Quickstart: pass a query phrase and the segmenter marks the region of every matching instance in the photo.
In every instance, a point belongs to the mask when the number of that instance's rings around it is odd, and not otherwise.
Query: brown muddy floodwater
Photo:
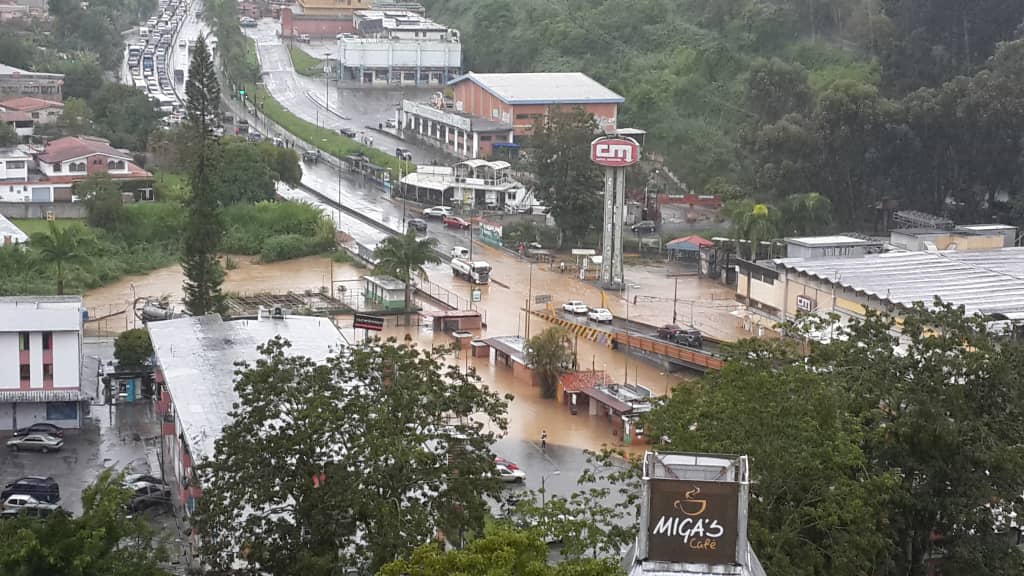
[[[540,389],[525,379],[513,377],[509,368],[491,363],[488,358],[472,358],[466,351],[451,354],[450,362],[473,367],[486,385],[501,393],[516,396],[509,408],[509,436],[535,442],[546,428],[551,443],[595,450],[603,445],[621,446],[605,416],[571,415],[565,405],[540,397]],[[601,306],[602,294],[598,288],[544,265],[534,265],[531,273],[531,265],[510,254],[477,244],[475,250],[494,267],[495,283],[482,287],[482,300],[478,305],[487,324],[478,337],[526,335],[526,315],[523,310],[529,295],[550,294],[555,307],[568,299],[580,299],[592,306]],[[228,271],[223,290],[238,293],[303,291],[329,285],[332,275],[332,260],[318,256],[268,264],[254,263],[251,258],[237,257],[238,268]],[[725,340],[737,337],[736,319],[729,313],[736,308],[732,289],[694,277],[679,277],[677,312],[679,324],[690,324],[692,301],[693,324],[705,332]],[[675,383],[696,377],[695,372],[668,372],[663,367],[626,355],[580,337],[577,345],[581,368],[605,370],[613,382],[640,383],[658,396],[666,394]],[[182,276],[180,266],[172,266],[141,276],[126,277],[116,283],[88,292],[84,298],[92,319],[126,309],[134,296],[168,296],[180,309]],[[627,268],[627,280],[631,284],[629,318],[654,325],[671,322],[676,279],[668,275],[675,272],[664,265]],[[433,332],[428,325],[396,326],[397,321],[390,318],[381,336],[408,337],[423,347],[447,345],[453,340],[446,334]],[[447,265],[428,266],[430,280],[468,299],[472,285],[453,277]],[[333,263],[334,280],[356,280],[367,271],[348,264]],[[116,332],[131,326],[131,318],[123,314],[96,323],[103,332]],[[626,295],[608,292],[604,303],[617,315],[626,316]],[[351,317],[338,317],[337,322],[348,341],[358,341],[363,335],[361,330],[353,333]],[[531,317],[528,334],[535,335],[549,325],[538,317]],[[634,293],[638,304],[631,304]]]

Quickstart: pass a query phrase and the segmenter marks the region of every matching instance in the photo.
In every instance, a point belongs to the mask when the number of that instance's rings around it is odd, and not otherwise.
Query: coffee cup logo
[[[683,498],[675,501],[673,507],[688,516],[699,516],[704,513],[707,508],[707,499],[697,499],[696,496],[700,494],[700,487],[695,487],[685,492]]]

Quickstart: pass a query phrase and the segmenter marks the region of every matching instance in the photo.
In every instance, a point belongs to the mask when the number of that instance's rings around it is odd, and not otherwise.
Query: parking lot
[[[150,473],[160,477],[160,430],[154,404],[147,400],[115,406],[102,404],[103,396],[98,387],[97,363],[112,359],[112,340],[87,338],[83,346],[84,358],[82,389],[93,398],[79,430],[65,430],[65,444],[59,452],[15,452],[4,448],[0,454],[0,485],[28,475],[50,476],[59,483],[61,496],[60,505],[76,517],[83,512],[81,494],[105,468],[132,473]],[[159,533],[159,537],[171,551],[172,560],[178,561],[180,555],[175,547],[178,535],[173,512],[169,509],[149,509],[145,513]],[[0,432],[0,438],[5,443],[12,436],[9,431]],[[168,565],[167,570],[177,572],[176,565]]]

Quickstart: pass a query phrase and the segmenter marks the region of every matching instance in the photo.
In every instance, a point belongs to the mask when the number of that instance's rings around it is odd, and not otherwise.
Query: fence
[[[425,296],[447,307],[452,310],[471,310],[471,304],[468,300],[443,287],[424,279],[416,279],[413,284],[416,290]]]
[[[11,219],[45,219],[48,212],[52,212],[56,219],[84,219],[87,215],[85,205],[78,203],[43,203],[21,202],[0,202],[0,214]]]

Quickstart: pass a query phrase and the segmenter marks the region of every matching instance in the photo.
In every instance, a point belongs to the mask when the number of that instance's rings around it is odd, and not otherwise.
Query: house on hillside
[[[51,141],[41,150],[26,146],[0,149],[0,160],[5,165],[0,175],[0,202],[71,202],[75,200],[74,185],[94,174],[105,173],[120,183],[123,191],[132,193],[136,200],[152,200],[152,174],[133,163],[130,151],[113,148],[107,139],[87,136],[72,136]]]
[[[63,88],[64,74],[43,73],[27,71],[0,63],[0,99],[5,99],[25,96],[43,98],[58,101],[63,101]]]

